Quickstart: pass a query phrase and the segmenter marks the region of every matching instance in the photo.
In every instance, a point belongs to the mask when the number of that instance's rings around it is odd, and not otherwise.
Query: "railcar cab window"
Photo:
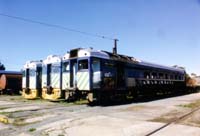
[[[26,75],[26,70],[24,70],[22,72],[24,78]]]
[[[30,69],[29,74],[30,72],[30,76],[35,76],[36,75],[36,71],[34,69]]]
[[[48,67],[44,66],[42,68],[42,74],[47,74],[47,68]]]
[[[88,60],[86,59],[82,60],[80,60],[78,66],[78,70],[87,70],[88,68]]]
[[[69,62],[65,62],[64,61],[63,66],[62,70],[63,68],[63,72],[68,72],[70,70],[69,67]]]
[[[52,73],[59,73],[60,71],[60,66],[56,65],[52,65]]]

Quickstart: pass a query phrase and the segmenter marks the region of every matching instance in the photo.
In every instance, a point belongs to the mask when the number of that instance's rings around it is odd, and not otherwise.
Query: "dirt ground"
[[[90,106],[86,104],[77,104],[62,102],[50,102],[42,100],[26,100],[19,96],[0,96],[0,136],[10,135],[11,136],[49,136],[98,136],[144,136],[147,134],[173,120],[183,115],[200,106],[200,93],[195,93],[191,94],[173,97],[155,100],[132,102],[133,103],[124,104],[101,106]],[[155,136],[170,136],[174,135],[179,136],[186,136],[190,135],[195,136],[200,136],[200,111],[197,111],[190,116],[178,122],[174,123],[158,132],[152,135]]]

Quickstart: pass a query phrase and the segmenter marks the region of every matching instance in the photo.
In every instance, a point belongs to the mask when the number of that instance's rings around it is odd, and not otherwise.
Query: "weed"
[[[200,100],[197,100],[197,101],[187,104],[181,105],[177,105],[184,108],[189,108],[193,109],[199,107],[200,105]]]
[[[36,128],[31,128],[30,127],[29,132],[33,132],[36,131]]]

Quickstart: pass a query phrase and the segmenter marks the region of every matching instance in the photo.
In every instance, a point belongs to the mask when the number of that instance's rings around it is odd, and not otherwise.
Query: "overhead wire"
[[[2,13],[0,13],[0,16],[2,16],[14,19],[19,20],[26,22],[38,24],[43,25],[48,27],[52,27],[60,29],[69,31],[79,33],[85,35],[96,37],[105,39],[110,40],[115,40],[115,38],[113,38],[97,34],[86,32],[70,28],[60,25],[48,23],[35,20],[22,17],[10,15]]]

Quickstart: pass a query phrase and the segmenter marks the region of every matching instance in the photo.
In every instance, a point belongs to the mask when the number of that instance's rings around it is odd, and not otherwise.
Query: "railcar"
[[[23,88],[22,96],[27,99],[35,99],[41,97],[41,93],[42,89],[41,85],[42,81],[42,61],[27,61],[23,68],[22,89]]]
[[[0,70],[0,94],[19,94],[22,89],[22,72],[18,71],[8,71]]]
[[[70,86],[75,90],[81,94],[86,94],[89,101],[92,102],[96,100],[100,100],[104,99],[109,96],[115,96],[120,94],[136,96],[140,94],[152,94],[158,91],[162,92],[171,91],[178,89],[182,90],[181,89],[185,87],[185,70],[177,67],[169,67],[151,63],[139,60],[133,57],[118,54],[105,51],[96,51],[92,49],[83,49],[80,48],[71,50],[69,55],[70,65]]]
[[[54,100],[63,99],[64,97],[64,92],[62,90],[62,57],[61,57],[57,55],[50,55],[43,61],[42,74],[42,98],[54,101]]]

